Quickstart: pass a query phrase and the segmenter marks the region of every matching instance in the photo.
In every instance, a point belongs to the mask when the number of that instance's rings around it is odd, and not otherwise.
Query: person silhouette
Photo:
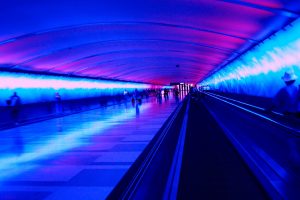
[[[56,114],[61,114],[62,112],[62,103],[61,96],[58,91],[57,93],[56,91],[55,96],[55,104]]]
[[[273,102],[271,107],[266,110],[270,111],[276,108],[281,112],[286,115],[288,115],[297,116],[299,112],[298,109],[299,95],[299,91],[296,85],[295,84],[297,77],[293,70],[288,71],[283,74],[282,79],[285,83],[285,86],[280,89],[277,93],[273,99]]]
[[[12,96],[10,97],[8,106],[10,106],[11,110],[11,115],[12,119],[16,126],[17,124],[18,126],[19,120],[19,116],[21,103],[21,99],[20,98],[17,94],[17,92],[14,92]]]
[[[139,109],[140,104],[138,103],[136,103],[136,116],[139,117],[140,113],[140,107]]]

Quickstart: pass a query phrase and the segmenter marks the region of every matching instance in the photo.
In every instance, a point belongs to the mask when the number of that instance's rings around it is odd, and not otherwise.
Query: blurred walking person
[[[55,94],[55,104],[56,114],[61,114],[62,112],[62,103],[61,96],[57,91]]]
[[[7,103],[11,110],[11,116],[12,120],[15,124],[16,125],[20,124],[19,123],[19,118],[21,103],[21,99],[17,94],[17,92],[14,92],[13,94],[7,102]]]
[[[284,77],[283,75],[282,79],[285,83],[285,86],[280,89],[277,93],[273,99],[273,103],[271,107],[267,109],[267,111],[271,111],[275,108],[277,109],[284,114],[288,116],[299,116],[298,106],[299,102],[299,92],[298,88],[295,83],[297,77],[294,72],[293,70],[288,70],[290,71],[285,72]]]
[[[295,83],[297,78],[293,70],[292,70],[285,72],[284,77],[283,75],[282,79],[285,83],[285,86],[280,89],[275,96],[273,100],[273,105],[266,111],[270,111],[276,108],[285,115],[289,117],[299,117],[299,109],[298,111],[299,103],[299,90]],[[300,157],[298,148],[299,146],[299,139],[296,137],[289,137],[287,141],[289,148],[290,153],[289,151],[288,159],[291,165],[295,165],[300,166]]]

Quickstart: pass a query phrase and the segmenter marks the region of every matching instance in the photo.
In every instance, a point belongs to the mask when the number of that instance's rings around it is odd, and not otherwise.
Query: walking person
[[[298,88],[295,84],[297,77],[294,72],[293,70],[288,70],[290,71],[285,72],[284,77],[283,75],[282,79],[285,83],[285,86],[280,89],[277,93],[273,99],[273,103],[271,107],[265,110],[269,111],[274,110],[272,109],[276,108],[281,112],[286,115],[291,116],[295,116],[299,115],[298,107],[299,101],[299,92]]]
[[[56,114],[61,114],[62,112],[62,105],[61,96],[58,91],[57,93],[56,91],[55,96],[55,102]]]
[[[17,94],[17,92],[14,92],[13,94],[7,102],[7,103],[11,110],[11,117],[13,121],[15,124],[16,125],[20,124],[19,123],[19,116],[21,104],[21,99]]]
[[[293,70],[292,70],[285,72],[284,77],[283,75],[282,79],[285,83],[285,86],[280,89],[275,96],[273,100],[273,105],[269,108],[265,110],[270,111],[276,108],[285,115],[289,117],[299,117],[299,108],[298,110],[299,102],[299,90],[295,83],[297,78]],[[296,137],[288,137],[287,142],[289,148],[289,152],[288,159],[290,163],[292,166],[297,165],[295,166],[300,166],[299,144],[299,139]]]

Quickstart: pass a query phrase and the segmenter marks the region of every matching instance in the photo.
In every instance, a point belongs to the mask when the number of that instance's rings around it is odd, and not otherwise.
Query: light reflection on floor
[[[87,197],[83,199],[100,199],[105,197],[134,161],[149,142],[169,115],[175,108],[177,104],[173,99],[159,103],[153,98],[144,102],[138,107],[129,103],[95,110],[24,126],[12,129],[1,131],[0,146],[0,186],[0,197],[6,199],[80,199],[84,193]],[[80,196],[77,191],[81,191]]]

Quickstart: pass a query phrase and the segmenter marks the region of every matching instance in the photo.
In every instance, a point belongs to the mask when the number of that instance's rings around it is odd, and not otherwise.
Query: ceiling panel
[[[264,1],[252,0],[184,0],[138,1],[112,0],[108,1],[100,0],[76,1],[72,2],[65,0],[48,0],[42,1],[32,0],[22,1],[13,0],[0,3],[3,10],[0,14],[0,70],[21,70],[84,76],[146,82],[156,84],[165,84],[182,81],[198,82],[211,73],[237,57],[273,33],[299,17],[300,2],[289,0],[268,0]]]

